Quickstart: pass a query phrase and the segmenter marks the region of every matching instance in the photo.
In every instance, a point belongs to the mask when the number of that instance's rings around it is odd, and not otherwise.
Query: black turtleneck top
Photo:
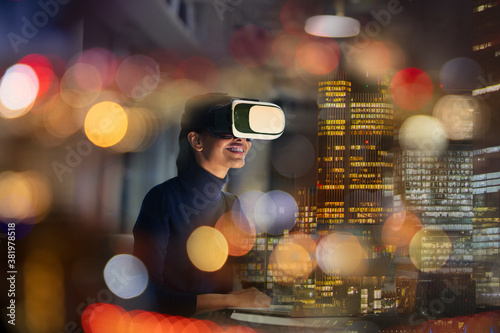
[[[173,315],[189,316],[195,313],[197,295],[207,293],[226,293],[232,291],[233,271],[229,259],[220,270],[213,272],[203,272],[196,268],[191,262],[187,254],[186,245],[187,240],[193,231],[200,226],[214,226],[218,220],[223,214],[231,209],[236,197],[221,190],[227,181],[227,176],[223,179],[218,178],[195,163],[189,169],[180,171],[178,176],[152,188],[145,197],[133,231],[134,237],[134,255],[142,260],[148,270],[150,281],[149,294],[153,295],[154,301],[151,310]]]

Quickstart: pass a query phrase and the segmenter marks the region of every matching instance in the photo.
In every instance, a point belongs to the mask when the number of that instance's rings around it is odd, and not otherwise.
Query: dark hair
[[[224,93],[207,93],[209,94],[199,95],[192,97],[186,101],[184,113],[182,114],[181,129],[179,135],[179,153],[176,162],[178,171],[185,169],[195,162],[195,157],[194,152],[187,139],[188,134],[193,131],[199,133],[203,132],[206,128],[206,124],[203,120],[211,109],[215,106],[228,104],[232,101],[231,97]]]

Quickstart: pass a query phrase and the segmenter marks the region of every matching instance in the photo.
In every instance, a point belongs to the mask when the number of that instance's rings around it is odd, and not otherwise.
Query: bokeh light
[[[192,81],[204,88],[207,91],[215,91],[220,82],[220,71],[214,62],[207,58],[199,56],[195,56],[186,59],[179,63],[174,72],[174,78],[176,81],[181,80],[187,80]],[[189,94],[194,93],[190,91]]]
[[[104,303],[95,303],[88,306],[83,312],[81,317],[82,327],[86,333],[121,333],[125,332],[132,333],[163,333],[167,332],[174,333],[198,333],[245,332],[255,332],[253,329],[245,330],[243,326],[227,325],[220,327],[217,323],[205,319],[187,318],[179,316],[174,316],[149,311],[135,310],[127,312],[121,307],[116,305]]]
[[[99,72],[101,76],[102,82],[102,88],[105,89],[112,85],[115,81],[115,79],[119,63],[114,54],[110,51],[106,49],[102,48],[92,48],[82,51],[76,58],[75,63],[82,63],[90,65],[96,68]]]
[[[274,249],[269,259],[269,264],[271,268],[271,273],[275,281],[286,284],[292,282],[302,279],[307,279],[317,264],[316,257],[316,242],[306,234],[290,234],[290,235],[281,239],[279,244]]]
[[[35,71],[30,66],[22,64],[16,64],[6,70],[0,82],[0,116],[7,118],[14,118],[22,116],[30,110],[38,95],[39,91],[39,81]]]
[[[416,116],[412,116],[405,120],[401,127],[399,135],[399,140],[401,148],[407,150],[415,150],[440,152],[445,150],[448,145],[448,141],[445,129],[439,120],[431,116],[420,115]]]
[[[163,328],[167,328],[167,332],[190,332],[186,330],[188,326],[189,325],[194,321],[197,319],[187,318],[182,318],[182,317],[175,320],[171,320],[169,317],[169,321],[168,325],[163,325],[162,324]]]
[[[397,44],[391,41],[385,41],[383,42],[384,44],[388,49],[391,55],[391,69],[398,70],[402,69],[406,67],[406,56],[402,48]]]
[[[17,220],[21,221],[33,216],[32,197],[33,194],[28,184],[25,179],[21,174],[13,172],[5,172],[1,174],[0,181],[0,214],[3,219],[13,220]]]
[[[137,54],[128,57],[121,62],[116,73],[116,82],[120,90],[126,95],[135,99],[141,99],[145,97],[155,90],[161,81],[159,65],[155,60],[145,55]]]
[[[294,198],[289,194],[285,192],[276,190],[278,191],[271,191],[259,197],[255,205],[254,217],[257,230],[262,233],[265,232],[272,235],[281,235],[292,229],[296,221],[296,216],[298,213],[298,207]]]
[[[7,171],[0,174],[0,219],[15,222],[32,223],[41,221],[49,211],[52,205],[52,189],[46,176],[36,171],[15,172],[11,171]]]
[[[128,125],[127,130],[123,138],[118,143],[111,147],[113,151],[121,153],[128,152],[139,152],[144,150],[150,146],[159,133],[159,125],[156,116],[150,111],[148,109],[135,107],[127,108]]]
[[[238,201],[242,211],[246,218],[256,229],[256,234],[260,234],[264,232],[256,222],[256,207],[257,203],[261,197],[266,194],[260,191],[255,190],[253,191],[249,191],[245,192],[238,196]]]
[[[409,251],[411,261],[417,269],[428,272],[431,271],[436,271],[445,265],[448,260],[449,260],[452,249],[452,245],[450,240],[445,231],[438,229],[430,229],[424,228],[415,234],[411,241]]]
[[[229,43],[229,49],[232,56],[235,61],[244,66],[252,68],[259,67],[268,62],[272,53],[272,39],[267,30],[259,26],[249,24],[235,31],[232,36]]]
[[[479,64],[475,61],[469,58],[463,57],[458,58],[455,58],[448,61],[442,66],[439,74],[440,82],[442,87],[446,92],[458,94],[462,93],[466,94],[467,92],[477,88],[483,83],[479,80],[485,76]]]
[[[128,118],[126,113],[122,106],[114,102],[107,101],[95,104],[88,112],[86,116],[84,125],[85,133],[91,142],[100,147],[108,147],[118,143],[124,136],[128,127]]]
[[[154,332],[160,329],[160,322],[162,317],[156,315],[152,312],[141,310],[133,310],[123,314],[118,325],[120,326],[127,327],[127,332],[139,332],[143,331],[148,332]]]
[[[391,57],[391,53],[385,43],[379,41],[371,40],[356,43],[349,50],[349,59],[351,68],[361,75],[367,76],[368,75],[378,75],[387,73],[391,66],[392,61]]]
[[[128,299],[136,297],[143,293],[148,284],[148,273],[146,268],[142,261],[132,255],[126,254],[121,254],[115,256],[109,260],[104,269],[104,279],[109,290],[119,297],[124,299]]]
[[[318,37],[304,37],[299,42],[296,49],[296,57],[301,67],[308,72],[312,74],[321,75],[332,72],[338,65],[340,57],[340,49],[335,39],[326,39]]]
[[[411,240],[417,232],[422,229],[422,224],[418,217],[413,213],[409,211],[400,211],[392,214],[384,223],[382,229],[382,239],[385,245],[393,248],[397,247],[403,250],[408,250]]]
[[[433,93],[433,86],[432,81],[428,74],[417,68],[406,68],[396,73],[391,81],[390,88],[391,94],[395,103],[402,108],[408,111],[414,111],[422,108],[431,100]]]
[[[319,4],[317,0],[308,1],[294,0],[287,0],[283,5],[280,11],[280,20],[283,27],[289,34],[297,36],[305,34],[304,27],[307,18],[322,13]]]
[[[229,247],[225,237],[221,232],[214,228],[206,226],[201,226],[194,230],[188,239],[187,244],[187,250],[188,256],[191,261],[199,270],[209,272],[217,271],[223,266],[227,259],[229,251]]]
[[[283,283],[293,281],[297,278],[306,278],[312,270],[313,266],[311,259],[307,251],[299,245],[294,243],[279,243],[274,249],[269,259],[269,264],[271,268],[271,273],[275,281]]]
[[[214,332],[211,330],[215,329],[216,330],[217,325],[208,324],[209,322],[210,321],[202,320],[193,320],[189,323],[188,323],[182,331],[186,333],[191,332],[195,333],[196,332]]]
[[[95,303],[88,306],[84,311],[81,318],[84,332],[99,333],[111,333],[126,332],[125,322],[122,319],[126,312],[123,308],[112,304],[102,303]]]
[[[297,45],[301,38],[289,34],[285,31],[282,31],[278,33],[274,39],[272,46],[272,51],[274,56],[278,61],[282,65],[287,68],[294,68],[295,63],[296,49]]]
[[[98,98],[102,88],[102,80],[100,72],[95,66],[84,63],[77,63],[68,68],[61,79],[60,86],[62,99],[69,105],[76,108],[89,106],[92,103]]]
[[[321,239],[317,247],[317,251],[316,256],[318,264],[325,274],[333,276],[344,276],[361,275],[365,273],[367,269],[367,265],[366,260],[368,259],[367,254],[361,245],[357,237],[350,233],[346,232],[336,232],[331,234],[330,234]]]
[[[223,234],[228,244],[228,254],[234,256],[241,256],[246,254],[251,250],[255,243],[256,237],[256,230],[254,225],[236,208],[234,211],[223,214],[216,223],[215,228]]]
[[[302,135],[298,134],[291,137],[284,136],[276,142],[275,152],[272,157],[272,163],[274,168],[282,175],[292,178],[304,176],[314,165],[316,160],[315,153],[315,148],[308,138]]]
[[[53,136],[59,138],[65,138],[73,134],[82,127],[82,123],[78,117],[78,112],[70,106],[63,101],[59,99],[59,101],[54,105],[48,111],[43,113],[41,117],[42,117],[43,124],[47,132]]]
[[[471,96],[446,95],[439,99],[435,105],[433,110],[433,114],[435,118],[440,120],[445,129],[447,136],[450,140],[470,140],[477,137],[484,132],[485,126],[485,122],[483,119],[483,114],[480,109],[478,100]]]
[[[39,98],[43,97],[49,89],[52,83],[54,77],[54,73],[52,65],[46,56],[36,54],[30,54],[25,56],[18,61],[18,64],[24,64],[31,67],[34,71],[38,79],[39,84],[39,88],[37,96]]]

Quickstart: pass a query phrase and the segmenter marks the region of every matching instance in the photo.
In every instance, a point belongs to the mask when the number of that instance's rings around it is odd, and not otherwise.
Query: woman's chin
[[[236,169],[242,168],[245,164],[245,162],[246,161],[242,160],[234,163],[233,162],[231,168]]]

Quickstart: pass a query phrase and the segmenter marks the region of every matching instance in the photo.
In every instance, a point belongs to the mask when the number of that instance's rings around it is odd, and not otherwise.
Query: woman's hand
[[[242,289],[231,292],[227,294],[203,294],[197,295],[197,302],[196,311],[197,313],[222,309],[229,307],[253,307],[257,308],[262,307],[269,307],[271,300],[271,298],[254,287],[246,289]]]
[[[269,307],[271,302],[271,298],[254,287],[249,288],[237,290],[230,293],[227,295],[232,296],[231,303],[231,307]]]

